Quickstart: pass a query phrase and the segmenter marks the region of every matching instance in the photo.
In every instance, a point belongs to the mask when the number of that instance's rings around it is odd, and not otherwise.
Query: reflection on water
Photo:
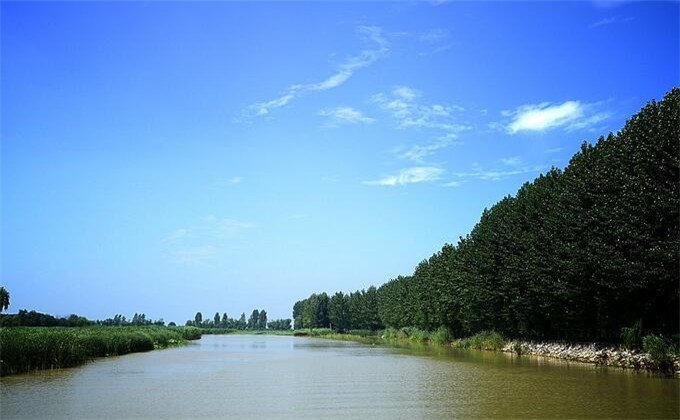
[[[0,415],[1,419],[22,418],[296,418],[445,419],[466,417],[505,418],[679,418],[680,381],[621,370],[535,358],[431,346],[387,347],[332,340],[290,337],[234,335],[230,336],[205,336],[197,342],[184,347],[98,360],[78,368],[8,377],[0,380]]]

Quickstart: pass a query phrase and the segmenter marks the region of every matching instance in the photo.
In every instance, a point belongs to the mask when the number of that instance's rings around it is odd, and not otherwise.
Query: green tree
[[[248,329],[257,329],[259,325],[259,310],[255,309],[254,309],[248,321],[247,325]]]
[[[8,291],[4,287],[0,287],[0,312],[7,309],[10,304],[10,295]]]
[[[202,314],[201,312],[197,312],[194,319],[194,325],[197,327],[201,327],[203,324],[203,319]]]
[[[259,313],[257,327],[259,329],[266,329],[267,325],[267,314],[266,312],[263,308]]]

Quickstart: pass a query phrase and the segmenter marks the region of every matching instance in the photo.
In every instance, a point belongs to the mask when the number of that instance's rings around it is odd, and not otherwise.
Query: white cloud
[[[322,116],[328,117],[332,120],[330,125],[334,125],[338,123],[370,123],[374,121],[374,119],[363,115],[361,112],[350,107],[338,107],[328,110],[323,110],[318,114]]]
[[[210,189],[211,188],[219,190],[226,188],[232,187],[243,182],[245,177],[239,176],[234,176],[227,179],[219,179],[214,182],[210,185]]]
[[[245,117],[263,116],[269,114],[271,110],[285,106],[292,100],[305,92],[318,91],[322,91],[335,88],[341,85],[351,78],[356,71],[370,65],[387,54],[389,50],[389,44],[386,38],[382,34],[382,29],[374,26],[361,26],[356,29],[359,36],[375,45],[374,49],[367,49],[362,51],[357,55],[349,58],[339,66],[336,72],[321,82],[308,84],[296,84],[288,88],[286,92],[279,97],[269,101],[256,103],[248,107],[245,113]]]
[[[523,162],[521,158],[517,156],[503,158],[500,160],[504,165],[509,166],[518,166],[522,164]]]
[[[395,97],[398,97],[407,101],[412,101],[421,94],[419,91],[405,86],[396,86],[392,92]]]
[[[443,187],[457,187],[463,184],[463,181],[451,181],[440,185]]]
[[[455,140],[459,137],[453,133],[448,133],[447,135],[439,137],[432,142],[424,145],[420,145],[416,144],[406,151],[399,154],[399,158],[414,161],[412,162],[423,163],[425,158],[433,154],[439,150],[454,144],[463,144]]]
[[[455,115],[458,112],[464,111],[464,108],[456,105],[446,105],[438,104],[424,105],[414,101],[420,96],[420,92],[414,89],[403,86],[396,86],[390,94],[381,93],[373,96],[372,101],[377,104],[385,111],[389,112],[393,118],[397,121],[397,127],[401,129],[412,128],[427,128],[441,130],[447,132],[458,132],[471,128],[456,122]]]
[[[419,40],[430,43],[436,43],[445,39],[448,37],[448,33],[446,30],[435,28],[437,29],[432,29],[425,32],[419,35]]]
[[[513,134],[522,131],[544,132],[555,128],[562,127],[566,130],[570,131],[587,128],[605,120],[611,116],[611,113],[597,111],[599,103],[589,104],[583,103],[579,101],[567,101],[560,104],[553,104],[546,102],[535,104],[522,105],[513,111],[502,111],[500,115],[513,118],[505,127],[508,133]]]
[[[393,186],[435,181],[441,178],[444,171],[441,168],[432,166],[423,166],[419,167],[413,167],[405,169],[394,175],[387,176],[378,180],[370,181],[365,181],[364,184],[369,185]]]

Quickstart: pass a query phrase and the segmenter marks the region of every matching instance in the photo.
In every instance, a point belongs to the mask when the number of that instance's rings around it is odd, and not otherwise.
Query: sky
[[[60,315],[75,313],[96,319],[144,312],[148,317],[183,323],[200,310],[207,317],[219,311],[233,317],[264,307],[270,318],[290,318],[293,303],[315,292],[354,291],[411,273],[418,262],[470,232],[483,210],[553,166],[563,168],[582,143],[616,131],[643,105],[679,85],[679,3],[608,1],[552,2],[145,2],[0,2],[0,283],[11,292],[10,313],[24,308]]]

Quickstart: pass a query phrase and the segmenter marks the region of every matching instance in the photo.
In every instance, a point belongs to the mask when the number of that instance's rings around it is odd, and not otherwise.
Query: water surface
[[[531,357],[514,357],[504,354],[428,346],[402,348],[367,345],[353,342],[281,336],[230,335],[209,336],[183,347],[96,360],[81,367],[13,376],[0,379],[0,418],[107,419],[207,418],[260,419],[430,419],[473,418],[674,418],[680,417],[680,381],[628,371]]]

